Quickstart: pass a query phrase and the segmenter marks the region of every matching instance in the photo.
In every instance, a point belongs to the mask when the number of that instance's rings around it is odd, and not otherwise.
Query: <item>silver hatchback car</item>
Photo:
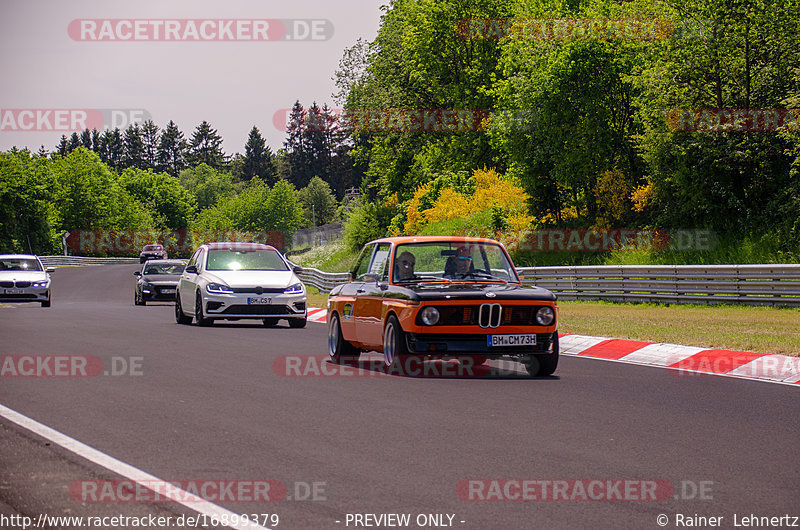
[[[175,309],[176,323],[187,324],[194,319],[199,326],[210,326],[216,320],[260,319],[266,327],[275,326],[280,319],[286,319],[292,328],[303,328],[307,322],[306,289],[296,274],[303,270],[293,265],[274,247],[257,243],[217,242],[202,245],[194,252],[178,282]]]

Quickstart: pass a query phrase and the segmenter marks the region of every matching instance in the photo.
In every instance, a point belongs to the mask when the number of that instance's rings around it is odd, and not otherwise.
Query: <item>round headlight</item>
[[[542,307],[537,311],[536,315],[536,319],[539,324],[543,326],[548,326],[552,324],[554,320],[554,312],[552,308],[548,307]]]
[[[427,325],[434,325],[438,323],[440,316],[439,311],[434,307],[425,307],[420,313],[420,317],[423,323]]]

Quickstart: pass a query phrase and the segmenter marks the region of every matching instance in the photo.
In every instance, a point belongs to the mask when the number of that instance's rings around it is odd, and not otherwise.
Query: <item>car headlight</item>
[[[554,322],[555,314],[551,307],[542,307],[537,311],[536,315],[536,319],[539,324],[543,326],[549,326]]]
[[[31,284],[34,287],[47,287],[49,281],[45,280],[43,281],[36,281]]]
[[[429,325],[434,325],[438,323],[440,316],[439,311],[434,307],[424,307],[420,312],[420,318],[424,324]]]
[[[229,287],[225,285],[216,283],[209,283],[206,287],[207,292],[214,294],[233,294],[234,291]]]
[[[303,284],[301,283],[296,283],[286,288],[283,292],[285,294],[299,294],[303,292]]]

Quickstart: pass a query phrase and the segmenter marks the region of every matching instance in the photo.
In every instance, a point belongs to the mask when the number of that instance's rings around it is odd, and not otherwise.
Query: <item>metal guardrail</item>
[[[329,273],[313,268],[303,267],[303,271],[297,275],[306,284],[314,287],[327,294],[334,287],[339,284],[346,283],[350,280],[350,275],[348,272],[340,273]]]
[[[705,304],[724,303],[753,305],[800,306],[800,264],[757,264],[753,265],[656,265],[521,267],[517,269],[524,285],[534,285],[551,290],[562,300],[602,300],[624,302],[695,303]],[[65,256],[39,256],[45,266],[64,266],[138,263],[138,258],[112,258]],[[339,284],[349,282],[349,273],[329,273],[305,266],[299,276],[302,281],[326,293]]]
[[[135,264],[139,263],[139,259],[134,257],[95,257],[73,256],[63,256],[58,255],[54,256],[38,256],[45,267],[81,266],[94,265],[123,264]]]
[[[551,290],[562,300],[602,300],[624,302],[693,303],[705,304],[724,303],[754,305],[800,306],[800,264],[758,265],[655,265],[528,267],[521,267],[516,270],[526,285],[534,285]],[[326,293],[336,285],[349,281],[349,273],[329,273],[306,267],[300,275],[301,280]]]
[[[525,284],[539,286],[555,292],[561,300],[603,300],[625,302],[692,303],[706,304],[725,303],[755,305],[800,306],[800,264],[755,264],[751,265],[649,265],[549,267],[523,267],[517,269]]]

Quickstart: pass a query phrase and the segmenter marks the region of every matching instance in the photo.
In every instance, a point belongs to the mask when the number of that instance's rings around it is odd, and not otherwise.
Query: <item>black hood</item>
[[[555,295],[549,291],[540,287],[524,288],[515,284],[495,284],[464,282],[454,282],[445,284],[439,283],[427,283],[405,286],[404,287],[411,291],[421,300],[428,300],[447,299],[451,300],[466,299],[507,300],[543,300],[556,301]]]

